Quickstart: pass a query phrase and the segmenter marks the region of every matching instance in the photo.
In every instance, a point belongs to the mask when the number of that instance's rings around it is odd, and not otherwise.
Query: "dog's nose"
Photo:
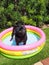
[[[21,32],[20,30],[19,32]]]

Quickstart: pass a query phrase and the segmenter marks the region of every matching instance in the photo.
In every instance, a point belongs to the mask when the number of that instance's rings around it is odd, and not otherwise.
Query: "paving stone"
[[[49,65],[49,58],[47,58],[41,61],[43,65]]]
[[[40,62],[38,62],[33,65],[44,65]]]
[[[49,58],[47,58],[43,60],[34,64],[35,65],[49,65]]]

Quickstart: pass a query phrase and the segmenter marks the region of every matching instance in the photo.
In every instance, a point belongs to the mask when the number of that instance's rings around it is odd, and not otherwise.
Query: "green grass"
[[[46,36],[46,43],[42,51],[34,56],[30,57],[30,58],[18,60],[10,59],[5,57],[0,54],[0,65],[32,65],[37,62],[46,58],[49,57],[49,28],[46,28],[42,30],[45,32]]]

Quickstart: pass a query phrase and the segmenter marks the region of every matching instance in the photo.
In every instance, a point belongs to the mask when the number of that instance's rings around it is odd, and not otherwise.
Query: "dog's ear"
[[[22,25],[26,25],[25,24],[22,20],[21,23]]]

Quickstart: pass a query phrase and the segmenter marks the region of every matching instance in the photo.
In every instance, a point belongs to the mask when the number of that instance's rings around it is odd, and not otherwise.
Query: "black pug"
[[[25,45],[27,40],[27,36],[26,29],[24,22],[20,21],[18,21],[13,27],[12,35],[11,39],[12,41],[14,34],[15,36],[16,45],[19,45],[20,42],[23,42],[23,45]]]

